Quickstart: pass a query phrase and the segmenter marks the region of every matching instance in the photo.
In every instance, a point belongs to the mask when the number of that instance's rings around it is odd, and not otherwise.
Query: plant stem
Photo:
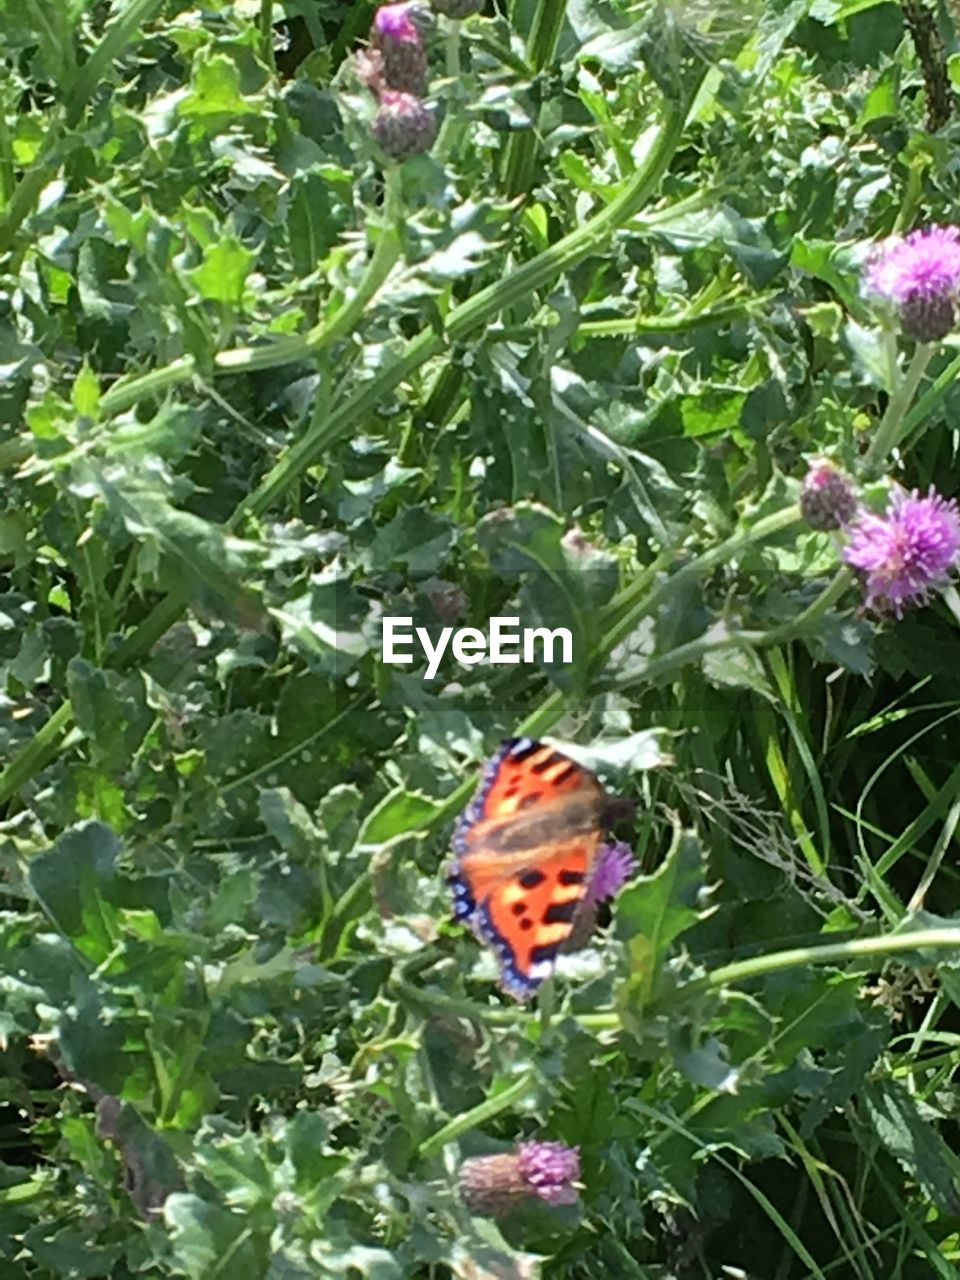
[[[63,737],[73,723],[73,713],[70,701],[64,701],[52,714],[23,749],[0,774],[0,803],[4,802],[18,791],[31,778],[46,766],[55,755]]]
[[[960,376],[960,356],[958,356],[942,371],[904,416],[901,443],[916,430],[916,439],[923,435],[930,424],[929,419],[934,410]]]
[[[879,959],[907,951],[924,950],[960,950],[960,927],[909,931],[822,945],[789,949],[730,963],[710,971],[703,979],[689,985],[684,991],[691,991],[694,985],[716,990],[729,983],[743,982],[759,976],[814,964],[830,963],[860,958]]]
[[[273,20],[273,0],[261,0],[260,15],[260,31],[261,57],[265,65],[276,74],[276,67],[274,51]]]
[[[454,1118],[419,1146],[417,1153],[420,1159],[428,1159],[440,1152],[445,1145],[514,1106],[530,1092],[535,1084],[535,1075],[528,1071],[514,1084],[492,1098],[487,1099],[470,1110]]]
[[[720,634],[706,634],[651,659],[641,670],[616,680],[612,687],[619,691],[644,685],[669,673],[699,661],[709,654],[729,649],[745,648],[752,649],[760,647],[765,642],[766,632],[724,632]]]
[[[109,417],[124,411],[146,398],[160,394],[192,378],[196,369],[196,361],[191,355],[180,357],[165,367],[131,378],[120,380],[101,397],[100,409],[102,416]]]
[[[445,41],[446,67],[446,77],[452,82],[447,91],[446,112],[440,134],[433,152],[441,162],[456,150],[456,142],[461,131],[462,115],[464,104],[461,80],[461,22],[454,20],[449,23]]]
[[[445,1017],[454,1016],[492,1025],[517,1026],[517,1014],[507,1009],[483,1006],[437,992],[419,988],[399,978],[393,978],[390,983],[390,987],[400,999],[416,1007],[421,1011],[432,1012]]]
[[[41,193],[57,172],[60,164],[58,138],[50,141],[16,186],[0,221],[0,254],[6,253],[11,247],[22,224],[32,212]],[[57,131],[55,125],[51,132]]]
[[[916,888],[909,901],[907,908],[908,914],[914,914],[922,909],[926,895],[939,870],[946,852],[960,823],[960,799],[955,799],[950,808],[932,854]]]
[[[834,576],[828,585],[815,600],[794,619],[767,633],[764,639],[764,645],[778,644],[802,635],[813,628],[816,624],[843,595],[854,579],[852,571],[844,565]]]
[[[884,466],[890,453],[899,441],[906,413],[911,403],[928,364],[934,352],[934,347],[929,344],[918,344],[904,378],[891,397],[883,418],[864,459],[863,470],[866,478],[874,478]]]
[[[732,558],[749,545],[757,544],[788,529],[801,522],[799,506],[791,505],[760,520],[750,529],[736,531],[722,543],[704,552],[682,567],[680,572],[686,576],[706,573]],[[599,655],[605,657],[635,629],[640,620],[651,613],[675,586],[675,580],[670,577],[647,594],[643,593],[648,580],[645,574],[639,582],[626,589],[605,609],[604,614],[619,612],[619,616],[608,631],[599,650]]]
[[[553,60],[566,15],[566,0],[539,0],[527,44],[527,60],[536,76]],[[527,194],[533,183],[538,144],[537,125],[535,120],[529,129],[512,134],[508,141],[504,154],[503,185],[505,193],[510,198]]]

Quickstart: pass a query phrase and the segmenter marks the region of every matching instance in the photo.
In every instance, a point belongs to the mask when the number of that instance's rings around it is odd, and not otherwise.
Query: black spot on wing
[[[482,904],[477,914],[477,926],[480,936],[493,947],[501,966],[501,983],[505,990],[519,1000],[529,999],[541,984],[542,978],[533,978],[521,970],[515,950],[499,932],[493,924],[487,904]],[[529,920],[529,926],[533,927],[533,922]],[[528,921],[524,921],[521,927]]]
[[[559,952],[560,947],[559,943],[537,945],[531,948],[530,959],[532,965],[543,963],[551,962],[556,959]]]
[[[522,916],[526,913],[527,909],[526,903],[521,901],[513,904],[512,909],[513,914],[517,916]]]
[[[518,883],[525,889],[534,889],[544,882],[546,878],[545,873],[535,868],[532,868],[521,873],[518,877]]]
[[[543,923],[547,924],[568,923],[573,920],[578,904],[577,900],[568,902],[551,904],[547,909],[543,918]]]
[[[561,886],[570,886],[584,883],[585,879],[585,875],[582,871],[564,869],[560,871],[557,878],[558,882]]]

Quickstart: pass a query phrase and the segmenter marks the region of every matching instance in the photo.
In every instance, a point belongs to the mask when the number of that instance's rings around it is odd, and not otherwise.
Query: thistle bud
[[[569,1205],[577,1202],[578,1192],[575,1183],[580,1175],[579,1149],[567,1147],[563,1143],[530,1141],[518,1144],[514,1153],[472,1158],[463,1162],[459,1172],[460,1193],[471,1213],[499,1218],[524,1199],[535,1197],[551,1205]]]
[[[829,531],[839,529],[852,521],[858,509],[858,503],[851,480],[826,459],[817,459],[811,464],[803,482],[800,501],[801,515],[809,527],[819,531]]]
[[[408,93],[421,98],[427,91],[428,60],[423,41],[423,33],[427,19],[431,17],[430,11],[415,2],[384,5],[376,11],[370,38],[374,48],[380,54],[383,82],[388,89]]]
[[[438,13],[453,19],[463,19],[481,11],[485,5],[485,0],[432,0],[433,7]]]
[[[953,330],[956,319],[956,311],[953,299],[947,295],[916,292],[905,299],[900,308],[900,322],[903,333],[921,343],[930,343],[942,340]]]
[[[864,275],[864,290],[898,310],[900,326],[906,336],[923,343],[939,341],[950,333],[956,321],[956,305],[960,295],[960,229],[956,226],[934,226],[924,230],[917,230],[905,237],[893,236],[880,243],[867,260]]]
[[[372,124],[373,136],[386,155],[396,160],[402,160],[427,152],[437,138],[438,126],[435,112],[413,94],[387,90],[381,95],[380,105]]]

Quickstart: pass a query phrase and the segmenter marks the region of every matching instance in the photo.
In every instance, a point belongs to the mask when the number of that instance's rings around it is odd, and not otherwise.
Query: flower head
[[[375,13],[372,31],[374,42],[389,41],[421,43],[421,27],[418,22],[420,6],[415,2],[395,3],[381,6]]]
[[[619,841],[601,846],[584,898],[584,908],[589,909],[604,901],[611,899],[617,895],[637,868],[637,862],[629,845]]]
[[[580,1175],[579,1149],[568,1147],[558,1142],[529,1141],[518,1144],[513,1153],[476,1157],[464,1161],[459,1170],[459,1185],[462,1198],[471,1212],[487,1216],[501,1216],[523,1200],[535,1197],[551,1205],[568,1205],[576,1202],[578,1194],[575,1184]]]
[[[800,501],[801,514],[809,527],[821,531],[834,530],[850,523],[857,511],[858,505],[855,491],[848,477],[827,460],[822,458],[812,461],[803,482]]]
[[[883,517],[864,512],[854,525],[850,541],[842,554],[846,562],[866,576],[866,606],[881,612],[890,611],[901,617],[904,606],[925,602],[931,592],[946,585],[949,573],[960,561],[960,513],[954,500],[945,500],[931,487],[927,495],[899,490],[894,493],[889,511]]]
[[[428,60],[422,37],[428,21],[432,16],[429,9],[413,0],[409,2],[384,5],[376,11],[371,33],[373,48],[379,56],[383,87],[390,90],[405,92],[420,97],[427,92]]]
[[[898,307],[903,331],[919,341],[929,342],[941,339],[952,329],[955,318],[955,305],[960,287],[960,228],[935,226],[925,230],[918,230],[905,237],[893,236],[882,242],[867,264],[864,277],[866,291],[883,297]]]
[[[371,126],[374,138],[386,154],[397,161],[428,151],[436,139],[438,126],[436,114],[417,97],[409,93],[386,90],[380,94],[380,106]]]

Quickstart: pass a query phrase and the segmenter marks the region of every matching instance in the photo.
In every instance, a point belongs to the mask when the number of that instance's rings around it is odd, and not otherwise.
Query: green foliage
[[[374,6],[330,0],[2,1],[0,148],[0,934],[0,1275],[16,1280],[77,1277],[430,1278],[954,1277],[960,1248],[956,1142],[960,924],[956,871],[958,706],[955,592],[897,620],[866,617],[834,536],[805,528],[796,507],[807,459],[829,453],[881,510],[891,482],[955,493],[956,338],[917,356],[862,294],[859,269],[876,238],[955,216],[957,121],[929,133],[923,74],[894,3],[513,0],[459,25],[441,18],[430,44],[432,92],[445,117],[433,152],[385,170],[368,133],[375,102],[355,72]],[[511,733],[551,734],[639,808],[628,825],[640,872],[529,1008],[499,993],[493,957],[451,919],[444,874],[451,826],[495,743]],[[457,1163],[534,1136],[581,1146],[579,1206],[526,1205],[498,1223],[470,1217],[456,1192]],[[574,659],[501,666],[382,662],[383,616],[436,631],[504,616],[572,632]],[[936,13],[947,66],[955,72],[958,35],[947,4]]]

